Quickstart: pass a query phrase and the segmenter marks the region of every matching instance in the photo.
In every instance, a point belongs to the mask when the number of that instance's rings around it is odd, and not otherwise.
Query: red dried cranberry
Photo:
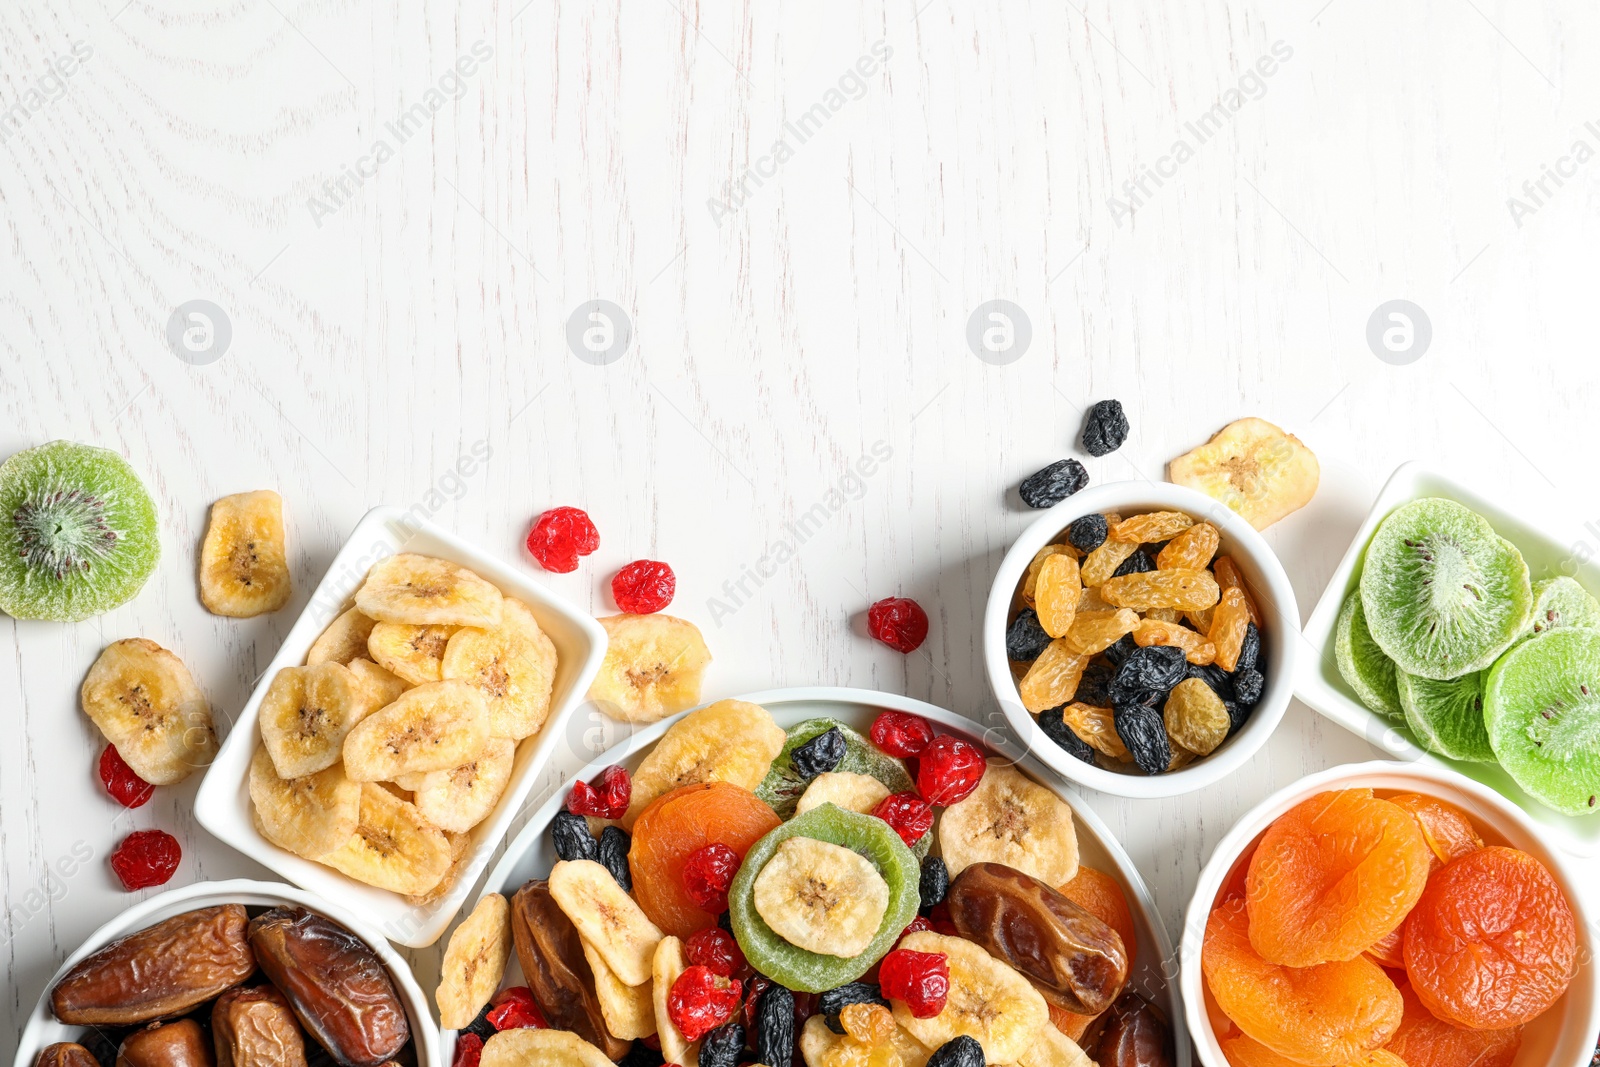
[[[558,573],[569,573],[577,569],[579,557],[595,552],[599,544],[598,531],[586,513],[578,508],[558,507],[545,511],[533,524],[526,542],[527,549],[546,570]]]
[[[687,967],[673,983],[668,998],[668,1016],[687,1041],[694,1042],[728,1021],[739,1008],[741,1000],[742,982],[719,977],[703,965]]]
[[[548,1023],[534,1000],[530,988],[523,986],[509,988],[496,994],[491,1000],[492,1008],[486,1019],[497,1031],[524,1028],[548,1028]]]
[[[739,855],[726,844],[712,843],[694,851],[686,857],[681,876],[686,893],[698,908],[714,914],[719,914],[728,909],[727,893],[741,862]]]
[[[930,805],[914,792],[903,792],[890,795],[879,802],[871,814],[887,822],[899,835],[908,847],[916,844],[932,827],[934,815]]]
[[[624,566],[613,578],[611,584],[614,600],[622,611],[633,614],[647,614],[660,611],[667,607],[674,598],[676,587],[675,573],[667,563],[650,560],[638,560]]]
[[[897,948],[884,957],[879,966],[880,989],[885,996],[905,1003],[914,1017],[924,1019],[938,1015],[944,1009],[949,991],[949,969],[947,957],[942,953],[927,953]]]
[[[452,1064],[455,1067],[479,1067],[484,1041],[477,1033],[469,1032],[462,1032],[457,1036]]]
[[[761,996],[772,984],[770,980],[760,974],[756,974],[745,983],[745,996],[743,1012],[746,1032],[753,1036],[757,1030]]]
[[[951,918],[947,904],[941,902],[928,910],[928,919],[935,931],[946,936],[961,936]]]
[[[917,915],[902,932],[897,942],[914,933],[934,930],[933,924],[926,916]]]
[[[575,814],[611,820],[622,818],[629,806],[631,798],[631,778],[622,766],[610,766],[602,772],[595,785],[579,780],[574,782],[569,793],[566,809]]]
[[[705,966],[714,973],[725,978],[739,977],[746,966],[746,959],[735,938],[729,933],[718,926],[697,931],[686,941],[685,954],[690,964]]]
[[[916,781],[918,789],[930,805],[950,806],[964,799],[978,786],[986,767],[986,760],[981,750],[971,743],[947,733],[935,738],[921,754]]]
[[[928,616],[916,602],[908,598],[893,597],[881,600],[870,606],[868,614],[868,630],[872,636],[890,647],[907,654],[916,650],[926,638],[929,626]]]
[[[127,890],[131,891],[165,884],[172,876],[181,861],[181,848],[176,838],[162,830],[144,830],[131,833],[115,848],[110,857],[111,866]]]
[[[153,794],[154,786],[140,778],[122,758],[114,745],[108,745],[102,753],[98,766],[99,776],[108,793],[126,808],[137,808],[147,803]]]
[[[869,736],[875,746],[885,753],[902,759],[916,756],[924,750],[934,737],[933,725],[921,717],[913,714],[895,711],[884,711],[878,715],[871,727]]]

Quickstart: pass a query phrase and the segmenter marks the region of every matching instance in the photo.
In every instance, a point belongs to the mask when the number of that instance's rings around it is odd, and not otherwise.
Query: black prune
[[[986,1060],[982,1045],[973,1036],[961,1035],[940,1046],[926,1061],[926,1067],[985,1067]]]
[[[1188,675],[1188,665],[1184,649],[1173,646],[1152,645],[1145,647],[1135,647],[1119,665],[1109,688],[1113,701],[1133,699],[1139,693],[1165,694]]]
[[[1109,687],[1115,673],[1115,668],[1109,664],[1096,661],[1086,667],[1081,677],[1073,699],[1078,702],[1097,707],[1109,707],[1111,702]]]
[[[1126,634],[1116,642],[1104,650],[1103,657],[1115,668],[1120,667],[1129,655],[1138,648],[1131,634]]]
[[[706,1034],[701,1040],[698,1062],[699,1067],[738,1067],[745,1045],[744,1027],[739,1023],[730,1022]]]
[[[598,860],[598,843],[590,832],[585,817],[563,810],[555,816],[550,831],[555,850],[560,860]]]
[[[1086,470],[1076,459],[1068,458],[1049,465],[1031,475],[1020,484],[1019,493],[1024,503],[1031,508],[1040,509],[1051,507],[1084,488],[1089,480]]]
[[[1166,772],[1172,760],[1172,753],[1161,711],[1153,704],[1128,702],[1113,704],[1113,722],[1118,735],[1133,757],[1135,763],[1144,773],[1152,775]]]
[[[756,1013],[754,1049],[756,1063],[783,1066],[791,1063],[794,1055],[796,1014],[794,993],[781,985],[772,985],[760,994]]]
[[[1077,518],[1068,526],[1067,539],[1072,546],[1086,553],[1100,547],[1108,535],[1108,522],[1104,514],[1094,513]]]
[[[1241,729],[1253,711],[1253,706],[1240,704],[1236,701],[1224,701],[1224,706],[1230,721],[1229,733],[1230,737]]]
[[[1236,696],[1232,677],[1220,667],[1214,664],[1192,665],[1188,668],[1188,677],[1199,678],[1207,685],[1226,703],[1235,702]]]
[[[846,743],[841,731],[834,726],[791,751],[791,763],[796,773],[807,781],[823,773],[833,771],[845,757]]]
[[[1052,639],[1039,622],[1036,612],[1032,609],[1023,609],[1008,627],[1006,635],[1006,651],[1010,659],[1024,662],[1031,661],[1041,655]]]
[[[823,1015],[826,1025],[836,1034],[846,1033],[838,1017],[844,1008],[854,1003],[870,1003],[890,1007],[889,1002],[883,996],[878,985],[864,982],[852,982],[821,993],[818,997],[816,1008],[818,1014]]]
[[[1091,456],[1098,457],[1117,450],[1126,440],[1130,427],[1120,402],[1114,399],[1097,402],[1088,410],[1081,438],[1083,447]]]
[[[1248,623],[1240,651],[1236,659],[1235,671],[1257,668],[1261,650],[1261,635],[1256,625],[1252,622]]]
[[[1253,669],[1237,669],[1233,675],[1233,681],[1239,703],[1248,706],[1254,706],[1260,699],[1264,686],[1264,677],[1260,671]]]
[[[617,1061],[618,1067],[664,1067],[665,1061],[661,1052],[657,1049],[653,1049],[642,1042],[636,1041],[628,1052],[621,1060]]]
[[[489,1013],[494,1009],[494,1004],[486,1003],[480,1011],[475,1019],[463,1029],[463,1033],[474,1033],[485,1042],[499,1030],[488,1020]]]
[[[1094,749],[1081,739],[1064,721],[1062,706],[1041,712],[1037,720],[1039,727],[1052,742],[1079,760],[1093,765],[1097,764]]]
[[[602,832],[598,842],[597,859],[610,872],[617,883],[625,892],[632,892],[631,870],[628,861],[631,839],[627,832],[616,826],[607,826]]]
[[[950,885],[948,869],[942,858],[930,855],[921,861],[919,884],[920,907],[925,910],[944,901]]]
[[[1157,569],[1156,562],[1152,556],[1141,547],[1123,561],[1113,572],[1113,577],[1120,577],[1131,574],[1153,571]]]

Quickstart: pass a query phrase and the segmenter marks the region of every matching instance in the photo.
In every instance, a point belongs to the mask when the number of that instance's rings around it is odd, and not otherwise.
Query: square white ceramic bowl
[[[1498,491],[1493,499],[1417,462],[1399,466],[1379,494],[1303,629],[1309,647],[1301,662],[1294,694],[1326,717],[1364,738],[1398,761],[1429,761],[1497,790],[1551,832],[1564,851],[1590,858],[1600,853],[1600,816],[1570,817],[1551,810],[1524,792],[1498,764],[1462,762],[1430,754],[1417,746],[1408,731],[1364,706],[1340,676],[1335,657],[1334,628],[1344,599],[1358,587],[1365,551],[1378,525],[1398,507],[1413,500],[1430,497],[1448,498],[1481,514],[1501,536],[1512,542],[1524,555],[1534,580],[1564,574],[1573,577],[1593,593],[1600,593],[1600,565],[1585,561],[1597,553],[1581,553],[1549,531],[1560,530],[1576,533],[1575,524],[1553,503],[1523,489]]]
[[[1051,771],[1076,784],[1114,795],[1146,799],[1179,795],[1208,786],[1233,773],[1262,746],[1281,720],[1292,696],[1299,650],[1299,612],[1291,583],[1269,545],[1249,523],[1223,504],[1196,491],[1175,484],[1129,480],[1086,489],[1044,511],[1019,537],[1002,561],[988,598],[982,633],[984,662],[991,688],[1018,740]],[[1263,639],[1265,688],[1246,725],[1213,752],[1178,771],[1157,775],[1109,770],[1080,761],[1050,740],[1023,706],[1006,651],[1006,632],[1019,586],[1035,553],[1058,537],[1074,519],[1093,513],[1115,513],[1126,517],[1153,510],[1176,510],[1217,527],[1222,539],[1218,555],[1232,556],[1264,617]]]
[[[517,570],[426,521],[418,520],[395,507],[378,507],[363,517],[334,561],[234,723],[196,796],[196,817],[213,835],[292,882],[357,915],[394,942],[410,947],[425,947],[437,940],[465,900],[554,751],[571,713],[583,701],[604,657],[607,634],[593,618],[560,600]],[[466,566],[508,595],[525,602],[557,650],[558,660],[549,716],[540,733],[518,745],[511,781],[492,814],[474,829],[469,853],[449,892],[430,904],[416,905],[401,895],[360,883],[332,869],[296,856],[267,841],[254,827],[248,791],[248,770],[258,738],[257,715],[264,694],[279,669],[303,664],[311,645],[333,619],[347,607],[373,563],[402,551],[438,557]]]

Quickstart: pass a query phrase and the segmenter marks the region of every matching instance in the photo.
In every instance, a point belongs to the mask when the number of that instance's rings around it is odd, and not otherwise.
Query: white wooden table
[[[681,582],[674,610],[701,624],[716,655],[708,696],[792,684],[846,684],[907,693],[965,713],[988,707],[977,625],[996,563],[1030,516],[1013,494],[1020,478],[1073,449],[1083,403],[1116,396],[1134,424],[1123,451],[1087,464],[1095,480],[1162,477],[1165,462],[1238,415],[1259,414],[1297,432],[1322,458],[1323,487],[1310,507],[1267,532],[1308,611],[1379,484],[1403,458],[1430,457],[1502,483],[1534,483],[1574,509],[1573,544],[1600,552],[1594,473],[1596,212],[1600,145],[1600,9],[1560,2],[1319,0],[1184,4],[875,2],[555,4],[372,5],[334,0],[13,0],[0,7],[0,455],[61,436],[118,448],[145,474],[162,511],[165,557],[147,589],[128,607],[75,627],[0,620],[0,892],[1,1034],[8,1039],[62,956],[128,902],[105,858],[130,828],[168,828],[186,847],[176,882],[264,873],[197,828],[191,781],[123,814],[95,782],[99,737],[77,708],[79,680],[107,640],[144,635],[186,659],[226,725],[351,526],[372,504],[415,504],[599,614],[611,613],[607,578],[630,558],[670,560]],[[1238,814],[1285,782],[1375,751],[1297,704],[1250,767],[1205,795],[1142,803],[1093,798],[1140,865],[1174,931],[1199,867]],[[195,551],[214,497],[277,488],[288,501],[297,597],[279,615],[240,622],[207,615],[195,596]],[[602,531],[602,548],[572,576],[542,574],[519,547],[532,516],[557,503],[586,507]],[[863,637],[865,605],[891,593],[917,597],[934,619],[924,653],[903,657]],[[1366,341],[1369,316],[1395,298],[1425,309],[1432,345],[1408,366],[1379,360]],[[968,348],[968,317],[993,298],[1020,306],[1032,337],[991,364]],[[175,311],[197,299],[223,309],[232,339],[181,360],[166,338]],[[827,516],[770,577],[745,578],[819,502]],[[624,308],[628,323],[584,322],[586,301]],[[599,349],[578,359],[566,340],[573,316]],[[859,456],[884,455],[871,476],[847,479]]]

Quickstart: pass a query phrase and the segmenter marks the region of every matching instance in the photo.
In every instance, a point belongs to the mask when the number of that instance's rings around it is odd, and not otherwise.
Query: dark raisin
[[[1261,651],[1261,634],[1253,622],[1247,624],[1247,628],[1235,666],[1235,671],[1257,669]]]
[[[1052,464],[1038,471],[1023,481],[1019,489],[1022,500],[1029,507],[1039,509],[1051,507],[1084,488],[1088,483],[1088,475],[1081,463],[1074,459],[1068,458]]]
[[[840,1012],[848,1005],[858,1003],[871,1003],[891,1007],[877,985],[863,982],[854,982],[820,993],[815,1010],[824,1017],[826,1025],[836,1034],[842,1034],[846,1032],[839,1020]]]
[[[985,1054],[981,1044],[973,1036],[961,1035],[940,1046],[926,1061],[926,1067],[985,1067]]]
[[[1121,447],[1127,437],[1130,427],[1120,402],[1116,400],[1106,400],[1095,403],[1088,411],[1081,438],[1084,449],[1092,456],[1099,457],[1110,453]]]
[[[1256,669],[1239,669],[1234,672],[1233,681],[1239,703],[1248,706],[1254,706],[1260,699],[1264,686],[1264,676]]]
[[[1107,663],[1096,661],[1086,667],[1081,677],[1074,696],[1075,701],[1102,708],[1110,706],[1111,701],[1108,688],[1115,674],[1115,668]]]
[[[664,1067],[664,1057],[658,1049],[653,1049],[641,1042],[635,1042],[630,1050],[618,1063],[618,1067]]]
[[[1032,609],[1023,609],[1008,627],[1006,638],[1006,649],[1009,659],[1026,662],[1031,661],[1041,655],[1052,639],[1039,622],[1036,612]]]
[[[598,844],[598,861],[610,872],[617,883],[625,892],[632,892],[631,872],[628,860],[631,839],[627,832],[616,826],[607,826],[602,832]]]
[[[1135,647],[1120,664],[1109,688],[1114,703],[1119,699],[1128,700],[1138,693],[1151,693],[1164,694],[1189,675],[1184,649],[1172,646],[1151,645],[1147,647]]]
[[[598,843],[590,832],[585,818],[568,811],[562,811],[556,815],[551,828],[551,835],[555,850],[560,860],[598,860]]]
[[[791,753],[791,763],[796,773],[808,780],[826,772],[833,771],[845,757],[846,743],[840,729],[834,727],[795,748]]]
[[[103,1067],[113,1067],[117,1061],[120,1041],[113,1032],[91,1026],[76,1039]]]
[[[1148,703],[1118,703],[1113,706],[1113,719],[1116,732],[1133,757],[1135,764],[1145,773],[1151,775],[1165,773],[1172,760],[1172,752],[1165,729],[1162,713],[1154,702]]]
[[[719,928],[731,934],[732,933],[731,916],[731,912],[725,911],[718,915],[717,923]]]
[[[488,1016],[493,1009],[494,1005],[486,1003],[475,1018],[462,1032],[470,1032],[475,1034],[486,1042],[494,1033],[498,1032],[496,1028],[489,1020]]]
[[[1253,711],[1253,706],[1241,704],[1235,701],[1223,701],[1230,721],[1229,735],[1230,737],[1241,729]]]
[[[1108,535],[1108,522],[1104,514],[1095,513],[1083,516],[1073,521],[1069,526],[1067,532],[1067,540],[1074,547],[1086,553],[1092,551],[1103,543]]]
[[[1201,679],[1208,686],[1226,703],[1237,701],[1232,677],[1220,667],[1214,664],[1192,665],[1188,668],[1188,676]]]
[[[701,1040],[698,1062],[699,1067],[739,1067],[745,1044],[744,1027],[736,1022],[730,1022],[706,1034]]]
[[[1153,557],[1141,547],[1123,561],[1113,572],[1113,577],[1119,577],[1131,574],[1153,571],[1157,569],[1156,563]]]
[[[920,907],[926,910],[944,901],[949,889],[950,880],[947,867],[942,858],[930,855],[922,860],[921,865],[919,884]]]
[[[1064,721],[1062,708],[1058,707],[1041,712],[1037,720],[1039,727],[1051,741],[1076,758],[1092,765],[1096,765],[1094,749],[1081,739]]]
[[[781,985],[772,985],[760,994],[757,1009],[754,1040],[755,1061],[762,1064],[789,1065],[794,1058],[796,1017],[794,993]]]

